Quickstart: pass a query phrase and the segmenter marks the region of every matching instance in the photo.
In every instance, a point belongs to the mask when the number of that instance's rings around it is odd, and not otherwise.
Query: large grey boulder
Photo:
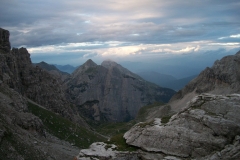
[[[225,96],[208,94],[202,94],[197,96],[180,112],[172,116],[168,123],[160,123],[159,119],[155,119],[155,121],[151,123],[141,123],[137,124],[125,133],[124,137],[129,145],[137,146],[147,151],[164,153],[168,155],[172,155],[180,157],[191,158],[198,158],[208,156],[214,152],[222,150],[229,144],[233,143],[235,137],[240,134],[240,94],[233,94]],[[236,157],[240,158],[239,155]]]

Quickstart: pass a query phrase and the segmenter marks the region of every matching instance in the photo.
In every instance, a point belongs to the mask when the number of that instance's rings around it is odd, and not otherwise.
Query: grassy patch
[[[145,106],[140,108],[140,110],[139,110],[137,115],[135,119],[136,119],[137,122],[145,121],[147,116],[151,109],[159,107],[163,105],[165,103],[160,102],[156,102],[150,105]]]
[[[132,146],[131,146],[127,144],[125,139],[123,137],[124,134],[118,134],[114,136],[110,139],[111,140],[105,143],[111,144],[115,144],[117,146],[117,150],[120,151],[135,151],[139,148]]]
[[[96,134],[92,131],[88,130],[87,129],[72,122],[52,112],[42,108],[30,102],[28,102],[28,108],[30,112],[37,116],[42,120],[45,127],[47,131],[62,140],[65,140],[76,146],[80,148],[88,148],[91,143],[99,141],[105,141],[106,139]]]
[[[112,136],[120,134],[123,134],[129,130],[135,123],[135,121],[131,121],[129,122],[114,122],[104,123],[96,127],[97,132],[98,132],[104,135]]]
[[[206,101],[201,101],[197,103],[194,103],[196,104],[190,107],[193,109],[200,109],[205,102]]]
[[[142,122],[137,124],[139,127],[143,128],[147,126],[152,126],[154,121],[153,120],[149,122]]]
[[[165,116],[161,118],[161,123],[165,124],[168,123],[171,117],[172,116]]]

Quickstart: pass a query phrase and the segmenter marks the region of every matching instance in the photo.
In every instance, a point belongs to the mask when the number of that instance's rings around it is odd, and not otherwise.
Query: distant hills
[[[67,64],[69,65],[63,65],[53,64],[55,67],[61,71],[66,72],[70,74],[78,67],[75,67],[71,65]]]
[[[143,71],[145,72],[140,72],[136,73],[144,79],[148,81],[156,84],[162,87],[170,88],[177,91],[181,89],[189,82],[196,77],[198,76],[196,75],[195,75],[179,79],[176,78],[170,75],[158,73],[159,72],[149,71]]]

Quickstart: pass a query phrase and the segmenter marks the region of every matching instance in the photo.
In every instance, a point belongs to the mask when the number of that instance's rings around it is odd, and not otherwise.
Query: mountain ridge
[[[69,97],[73,103],[77,104],[78,108],[83,112],[87,112],[87,113],[91,119],[99,121],[99,120],[124,121],[129,120],[135,117],[137,111],[144,105],[157,101],[161,100],[165,102],[176,92],[174,90],[158,87],[157,85],[148,83],[140,77],[115,62],[109,61],[105,61],[100,65],[98,65],[91,60],[89,60],[74,71],[70,78],[65,84],[67,89],[66,91]],[[149,96],[153,94],[153,97]]]

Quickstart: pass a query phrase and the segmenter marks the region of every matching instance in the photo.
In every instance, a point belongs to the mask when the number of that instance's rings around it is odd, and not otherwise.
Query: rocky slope
[[[147,104],[152,103],[156,101],[160,101],[167,102],[170,98],[170,97],[176,92],[170,89],[158,87],[158,86],[145,81],[141,78],[114,62],[110,61],[105,61],[100,65],[98,65],[91,60],[89,60],[73,72],[73,73],[69,79],[66,83],[66,91],[68,94],[69,99],[71,99],[73,103],[77,105],[79,112],[84,113],[89,119],[99,121],[127,121],[133,119],[136,115],[138,110],[143,106]]]
[[[55,79],[59,79],[63,81],[67,79],[68,78],[70,74],[66,72],[61,71],[58,69],[53,65],[51,65],[43,61],[39,63],[35,63],[34,66],[37,66],[47,71],[51,74],[57,78]]]
[[[0,117],[0,159],[17,159],[21,160],[28,159],[44,160],[65,159],[72,159],[74,154],[76,155],[80,150],[76,147],[71,146],[68,142],[62,140],[48,133],[48,131],[46,130],[42,120],[38,117],[29,112],[27,103],[27,99],[14,90],[10,88],[0,80],[0,110],[1,108]]]
[[[233,94],[225,96],[206,94],[201,94],[193,99],[186,107],[184,110],[172,116],[168,123],[161,123],[161,119],[157,119],[150,123],[141,123],[137,124],[124,135],[124,137],[129,145],[133,145],[141,148],[147,151],[157,152],[169,155],[186,158],[199,158],[207,156],[215,155],[216,159],[236,159],[240,158],[239,148],[240,144],[234,142],[239,140],[240,130],[240,94]],[[227,148],[232,144],[231,148],[231,153],[227,153]],[[214,154],[219,153],[221,154]]]
[[[62,84],[62,81],[40,67],[32,65],[29,52],[24,48],[14,48],[11,50],[8,31],[0,28],[0,111],[0,159],[41,159],[45,160],[64,159],[72,159],[77,153],[80,148],[84,148],[93,142],[106,139],[92,131],[86,123],[78,114],[75,110],[74,106],[69,103],[66,99]]]
[[[217,60],[211,68],[207,68],[200,73],[199,76],[194,79],[186,85],[183,89],[179,91],[172,97],[170,101],[173,102],[172,107],[174,110],[178,111],[183,107],[186,102],[190,100],[195,96],[202,93],[209,92],[207,93],[220,94],[224,94],[239,93],[240,91],[240,51],[235,54],[236,55],[231,55],[224,57],[220,60]]]
[[[70,104],[65,97],[65,94],[62,85],[61,86],[62,81],[48,73],[48,72],[37,66],[32,65],[31,61],[30,56],[26,48],[19,48],[21,49],[14,48],[10,51],[9,33],[7,30],[1,29],[0,30],[2,37],[1,36],[0,56],[0,67],[2,68],[0,71],[0,79],[2,82],[18,92],[22,95],[27,97],[37,103],[42,105],[47,108],[63,116],[79,123],[85,125],[85,123],[82,118],[75,114],[73,110],[70,106]]]

